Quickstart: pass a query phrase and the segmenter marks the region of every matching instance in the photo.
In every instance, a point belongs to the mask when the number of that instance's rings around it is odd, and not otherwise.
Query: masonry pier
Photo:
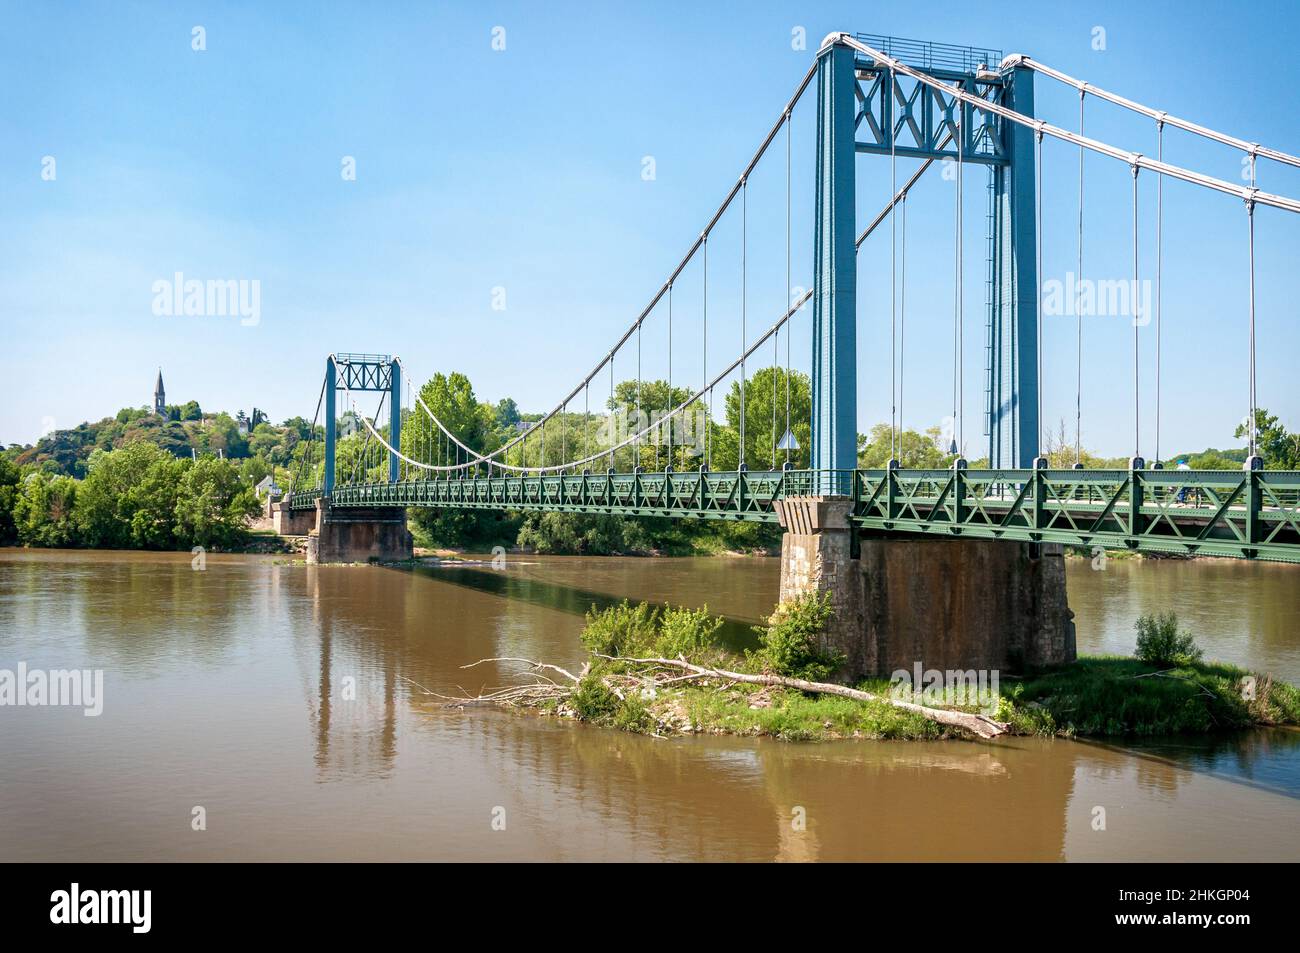
[[[783,602],[809,592],[828,592],[834,613],[825,633],[826,645],[848,660],[838,676],[847,681],[869,676],[886,677],[898,670],[912,670],[918,661],[925,669],[984,669],[1016,674],[1074,661],[1076,655],[1073,616],[1067,605],[1064,554],[1061,545],[947,537],[863,538],[854,553],[850,502],[841,496],[791,497],[775,504],[783,533],[780,596]]]
[[[307,560],[308,564],[350,563],[405,560],[413,558],[413,538],[407,527],[406,510],[401,507],[332,507],[326,498],[318,499],[314,516],[315,528],[308,537]]]
[[[316,511],[304,509],[291,509],[288,500],[280,500],[271,504],[271,513],[274,531],[277,535],[286,536],[308,536],[316,527]]]

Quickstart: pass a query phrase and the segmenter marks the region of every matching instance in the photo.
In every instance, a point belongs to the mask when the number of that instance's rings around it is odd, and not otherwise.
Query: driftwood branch
[[[558,666],[529,659],[517,657],[496,657],[483,659],[461,666],[462,669],[472,668],[478,665],[490,662],[516,662],[523,663],[535,669],[548,669],[556,672],[564,676],[576,684],[580,681],[579,677]]]
[[[668,666],[684,670],[697,677],[714,677],[750,684],[785,687],[816,694],[830,694],[865,702],[882,702],[920,715],[935,722],[961,728],[984,738],[996,737],[1007,732],[1009,725],[981,714],[934,708],[862,691],[838,684],[817,682],[771,674],[749,674],[701,666],[678,659],[656,658],[633,658],[617,656],[600,656],[611,661]]]
[[[677,659],[597,655],[610,661],[667,669],[684,673],[670,676],[666,673],[637,675],[610,673],[603,678],[609,690],[620,698],[647,678],[656,688],[702,678],[714,678],[730,684],[740,683],[793,689],[812,694],[829,694],[864,702],[881,702],[919,715],[934,722],[962,729],[982,738],[990,739],[1006,733],[1010,725],[981,714],[929,707],[832,683],[818,682],[772,674],[750,674],[703,666]],[[496,657],[461,666],[468,669],[487,662],[513,662],[525,665],[535,680],[529,684],[493,689],[476,696],[453,698],[424,689],[426,693],[444,699],[452,708],[474,705],[533,706],[552,701],[563,701],[571,696],[573,689],[542,674],[541,670],[553,671],[577,685],[590,669],[585,664],[578,675],[558,666],[518,657]],[[654,716],[661,728],[671,731],[671,726]]]

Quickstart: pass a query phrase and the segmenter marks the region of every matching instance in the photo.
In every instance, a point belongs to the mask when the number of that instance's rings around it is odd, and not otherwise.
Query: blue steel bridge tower
[[[857,225],[855,218],[857,154],[869,154],[982,165],[989,173],[988,304],[985,319],[985,427],[991,468],[1032,468],[1038,445],[1037,393],[1038,387],[1034,131],[885,66],[832,35],[820,50],[817,75],[816,202],[812,377],[812,468],[845,472],[856,467]],[[975,96],[1031,117],[1034,113],[1033,73],[1024,67],[1001,68],[1001,51],[857,34],[854,39],[904,64]],[[819,489],[823,493],[845,492],[829,477]]]

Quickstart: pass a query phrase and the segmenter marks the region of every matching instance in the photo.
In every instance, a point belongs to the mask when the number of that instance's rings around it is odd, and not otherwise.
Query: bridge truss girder
[[[1252,471],[951,469],[947,470],[859,470],[826,474],[811,470],[732,472],[577,474],[511,477],[472,476],[335,487],[330,505],[340,508],[389,506],[510,511],[556,511],[627,516],[776,522],[775,501],[815,493],[828,483],[844,489],[854,525],[866,533],[986,538],[1191,555],[1208,555],[1300,563],[1300,471]],[[289,504],[295,509],[313,508],[321,491],[294,493]]]

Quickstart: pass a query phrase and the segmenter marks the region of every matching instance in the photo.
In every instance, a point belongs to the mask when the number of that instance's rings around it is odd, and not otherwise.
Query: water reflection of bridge
[[[1176,807],[1181,787],[1207,783],[1206,773],[1268,788],[1248,767],[1258,757],[1277,758],[1277,738],[1267,753],[1229,738],[1192,761],[1063,741],[1017,738],[1000,744],[851,742],[813,745],[735,738],[693,738],[668,742],[562,722],[485,711],[459,712],[438,707],[411,682],[444,692],[506,682],[510,671],[496,666],[470,677],[457,666],[489,654],[538,654],[539,641],[573,653],[580,604],[543,605],[409,571],[323,568],[283,573],[281,582],[298,601],[295,641],[310,713],[319,781],[327,782],[419,776],[429,785],[409,816],[393,822],[410,833],[403,850],[431,857],[761,860],[862,859],[1059,859],[1101,848],[1090,827],[1095,798],[1107,798],[1111,834],[1141,838],[1132,802],[1153,791]],[[507,831],[491,832],[488,818],[493,807],[506,808]],[[341,678],[357,677],[357,701],[341,700]],[[807,813],[806,831],[791,825],[796,807]],[[402,747],[403,730],[422,742]]]

